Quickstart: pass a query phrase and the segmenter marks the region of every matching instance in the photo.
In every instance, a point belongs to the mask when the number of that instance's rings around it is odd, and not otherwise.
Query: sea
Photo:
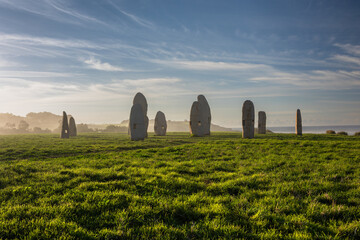
[[[357,132],[360,132],[360,125],[347,125],[341,126],[337,125],[339,126],[303,126],[303,133],[313,133],[315,134],[326,133],[327,130],[334,130],[335,132],[344,131],[348,133],[350,135],[354,135],[356,131]],[[291,127],[267,127],[267,129],[268,129],[275,133],[295,133],[295,127],[293,126]],[[243,131],[242,130],[242,128],[233,128],[233,130]]]

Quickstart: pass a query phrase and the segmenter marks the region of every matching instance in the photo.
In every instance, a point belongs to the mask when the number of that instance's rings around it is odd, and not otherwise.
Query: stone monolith
[[[204,136],[204,130],[202,120],[201,106],[199,102],[198,101],[194,101],[191,108],[190,117],[190,133],[194,136]]]
[[[296,118],[296,125],[295,127],[296,131],[296,135],[302,135],[302,121],[300,109],[297,109]]]
[[[155,135],[162,136],[166,136],[167,124],[164,112],[158,111],[155,118],[154,127],[154,131]]]
[[[258,114],[258,133],[261,134],[266,134],[266,113],[263,111],[259,111]]]
[[[204,95],[198,95],[197,99],[200,105],[201,119],[203,126],[204,135],[210,135],[211,119],[211,112],[210,107]]]
[[[250,138],[248,139],[254,138],[254,128],[255,114],[254,105],[251,100],[247,100],[243,103],[242,112],[242,129],[243,127],[242,136],[244,138]]]
[[[148,137],[148,133],[147,133],[149,122],[149,120],[147,116],[148,106],[147,101],[145,97],[142,93],[138,92],[135,96],[133,100],[133,105],[137,104],[141,105],[144,117],[145,128],[146,132],[146,137]]]
[[[77,136],[77,130],[75,121],[73,117],[70,117],[69,122],[69,135],[70,137],[74,137]]]
[[[64,138],[69,138],[69,128],[67,115],[65,111],[63,111],[63,117],[62,121],[61,136],[59,137]]]
[[[133,105],[136,104],[140,104],[143,110],[143,113],[146,117],[147,115],[148,106],[147,101],[145,97],[142,93],[138,92],[135,96],[133,100]]]
[[[138,140],[142,140],[146,137],[145,120],[142,106],[139,104],[134,104],[131,109],[131,111],[129,121],[129,128],[130,136],[131,140],[137,141]]]

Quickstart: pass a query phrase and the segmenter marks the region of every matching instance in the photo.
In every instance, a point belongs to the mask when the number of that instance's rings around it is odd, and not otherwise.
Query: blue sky
[[[189,119],[190,109],[198,94],[204,94],[210,104],[213,122],[227,127],[241,127],[241,105],[247,98],[254,102],[256,112],[263,111],[267,112],[268,126],[293,126],[297,107],[302,110],[303,125],[329,125],[360,124],[360,1],[265,0],[233,1],[194,0],[190,1],[158,0],[0,0],[0,111],[23,115],[29,112],[49,111],[60,114],[64,110],[73,115],[78,122],[91,123],[118,123],[128,118],[133,97],[139,90],[146,96],[149,106],[148,117],[153,118],[160,109],[171,120]]]

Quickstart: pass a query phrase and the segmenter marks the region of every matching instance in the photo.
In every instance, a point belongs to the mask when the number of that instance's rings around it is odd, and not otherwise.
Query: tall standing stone
[[[134,104],[131,109],[131,111],[129,121],[129,129],[131,140],[137,141],[138,140],[144,140],[145,136],[146,138],[145,120],[142,106],[139,104]]]
[[[63,117],[62,121],[61,136],[59,137],[64,138],[69,138],[69,128],[67,115],[65,111],[63,111]]]
[[[254,105],[251,100],[247,100],[243,103],[242,112],[242,129],[243,127],[242,136],[244,138],[250,138],[248,139],[254,138],[254,130],[255,114]]]
[[[296,125],[295,127],[296,131],[296,135],[302,135],[302,119],[300,109],[297,109],[296,118]]]
[[[203,126],[204,135],[210,135],[211,119],[211,112],[210,107],[204,95],[198,95],[197,99],[200,105],[201,119]]]
[[[75,121],[73,117],[70,117],[69,122],[69,135],[70,137],[74,137],[77,136],[77,130]]]
[[[194,101],[191,108],[190,117],[190,133],[195,136],[199,136],[200,137],[205,135],[204,133],[204,129],[202,121],[201,105],[200,104],[198,101]]]
[[[135,96],[133,100],[133,105],[137,104],[141,105],[144,117],[145,128],[146,132],[146,137],[148,136],[147,131],[149,123],[149,120],[147,116],[148,106],[147,101],[145,97],[142,93],[138,92]]]
[[[164,112],[158,111],[155,118],[154,129],[155,136],[156,135],[161,136],[165,136],[166,134],[167,128],[167,124]]]
[[[266,134],[266,113],[263,111],[259,111],[258,114],[258,133],[261,134]]]

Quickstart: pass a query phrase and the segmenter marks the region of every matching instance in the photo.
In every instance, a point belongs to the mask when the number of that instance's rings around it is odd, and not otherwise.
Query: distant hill
[[[24,121],[28,124],[28,128],[23,132],[32,132],[34,129],[39,128],[44,129],[42,130],[48,129],[54,132],[60,132],[60,124],[62,119],[62,115],[58,115],[48,112],[38,112],[40,113],[29,112],[25,117],[19,116],[9,113],[0,113],[0,133],[4,133],[6,134],[14,132],[13,130],[18,129],[20,122]],[[114,130],[115,131],[128,132],[124,127],[128,128],[128,120],[124,120],[119,124],[81,124],[77,122],[78,127],[80,132],[99,131],[103,131],[105,132]],[[174,121],[168,120],[167,123],[168,127],[167,132],[189,132],[189,121]],[[235,131],[232,129],[219,126],[220,125],[211,124],[211,131],[217,132],[218,131]],[[153,133],[154,129],[154,120],[149,120],[149,126],[148,131]],[[113,130],[114,126],[119,127]],[[69,118],[72,115],[68,115]]]
[[[62,116],[53,114],[54,113],[46,112],[41,112],[37,113],[29,112],[25,117],[19,116],[9,113],[0,113],[0,127],[3,127],[12,125],[17,126],[21,122],[19,121],[24,121],[28,123],[30,128],[38,127],[44,129],[48,129],[52,130],[58,127],[62,118]]]

